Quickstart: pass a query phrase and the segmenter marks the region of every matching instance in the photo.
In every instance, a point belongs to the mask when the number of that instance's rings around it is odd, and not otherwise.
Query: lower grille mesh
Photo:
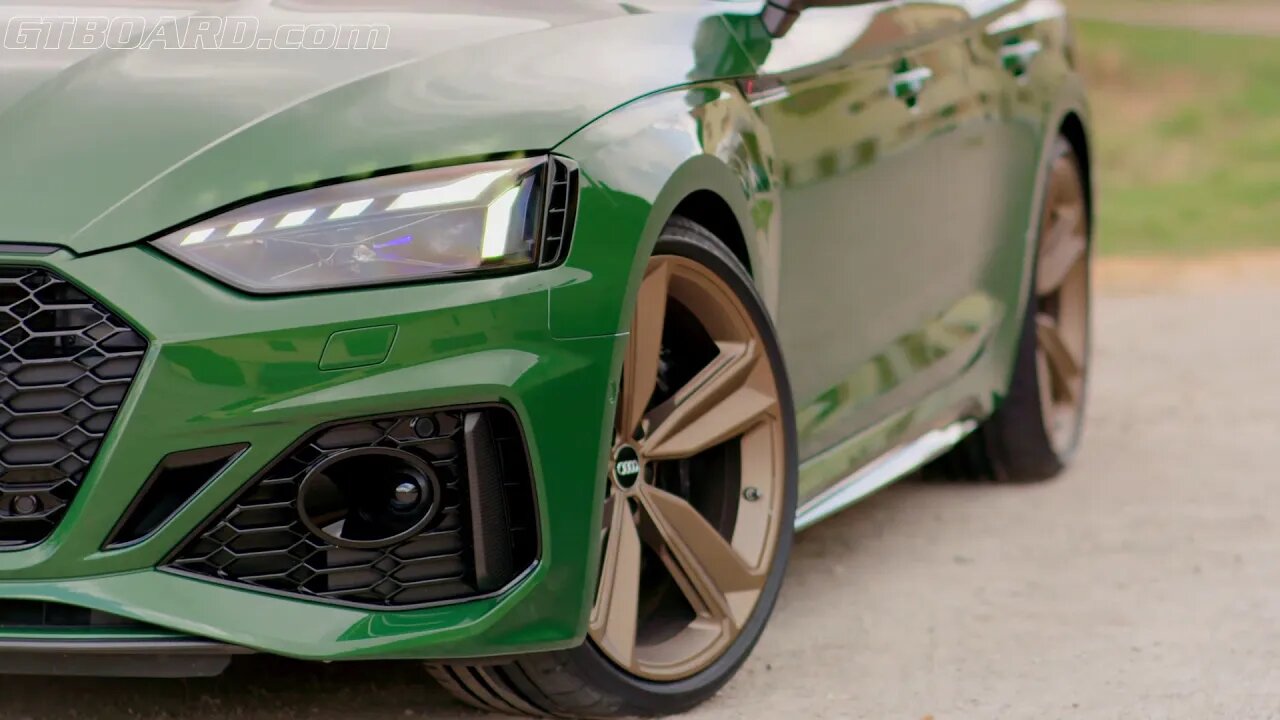
[[[502,479],[501,501],[510,525],[498,540],[509,546],[515,561],[503,585],[528,568],[537,557],[537,541],[531,481],[524,445],[515,417],[504,408],[442,410],[345,423],[318,430],[268,470],[172,556],[167,567],[172,570],[277,592],[346,604],[403,608],[485,595],[493,586],[476,575],[476,546],[468,486],[468,461],[464,431],[467,413],[482,412],[491,428]],[[297,500],[300,485],[310,470],[342,451],[376,447],[407,451],[429,463],[440,479],[443,499],[440,513],[417,535],[387,548],[359,549],[336,547],[309,531],[298,515]]]
[[[77,492],[127,392],[147,347],[147,342],[124,321],[71,284],[45,269],[0,266],[0,548],[10,549],[38,543],[52,532]]]

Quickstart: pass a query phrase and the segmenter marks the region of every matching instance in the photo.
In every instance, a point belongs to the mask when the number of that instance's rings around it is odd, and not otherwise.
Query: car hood
[[[412,165],[432,164],[508,152],[547,150],[610,109],[660,88],[741,72],[744,61],[723,20],[698,2],[622,3],[587,0],[516,2],[505,0],[261,0],[254,1],[118,0],[94,15],[144,17],[149,27],[167,23],[179,27],[193,16],[256,18],[259,37],[271,37],[283,26],[295,24],[385,24],[391,29],[385,50],[229,50],[148,48],[85,50],[61,49],[5,49],[0,55],[0,242],[60,244],[82,254],[134,242],[250,197],[320,181]],[[57,4],[0,7],[0,27],[11,27],[25,16],[59,15]]]

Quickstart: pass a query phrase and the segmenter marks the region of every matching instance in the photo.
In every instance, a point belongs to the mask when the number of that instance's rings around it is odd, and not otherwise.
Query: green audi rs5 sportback
[[[463,701],[508,713],[600,717],[676,713],[709,698],[739,669],[762,633],[779,593],[794,533],[933,460],[955,475],[1026,481],[1057,475],[1079,444],[1089,348],[1090,164],[1086,109],[1070,28],[1059,0],[80,0],[0,7],[8,32],[0,58],[0,673],[190,676],[218,674],[237,653],[262,653],[322,661],[415,660]],[[248,27],[265,39],[361,24],[374,34],[342,48],[216,47],[217,35],[167,43],[193,27]],[[100,47],[81,38],[87,6],[109,28]]]

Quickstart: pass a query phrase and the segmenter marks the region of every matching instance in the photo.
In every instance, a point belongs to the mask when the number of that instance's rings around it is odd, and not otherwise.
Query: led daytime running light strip
[[[463,178],[443,185],[404,192],[394,199],[386,208],[386,213],[452,205],[476,201],[500,180],[510,175],[510,170],[496,170]],[[486,214],[486,226],[481,255],[486,259],[501,258],[504,254],[514,205],[519,196],[519,184],[506,192],[490,205]],[[359,217],[375,204],[375,197],[341,203],[324,217],[324,221],[349,219]],[[308,208],[285,213],[272,229],[287,229],[305,226],[321,208]],[[257,218],[236,223],[227,233],[226,238],[252,235],[268,218]],[[181,246],[199,245],[210,240],[219,228],[199,228],[188,233],[181,242]]]

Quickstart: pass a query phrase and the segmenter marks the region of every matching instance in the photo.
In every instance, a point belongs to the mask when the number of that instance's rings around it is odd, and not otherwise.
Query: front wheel
[[[623,371],[599,542],[602,546],[600,579],[586,643],[575,650],[530,656],[498,665],[444,665],[431,668],[436,678],[457,697],[484,709],[511,713],[582,717],[652,716],[682,712],[709,698],[733,676],[755,645],[775,604],[792,543],[797,481],[794,408],[774,330],[748,275],[730,252],[704,227],[677,217],[665,229],[646,268],[639,292]]]

